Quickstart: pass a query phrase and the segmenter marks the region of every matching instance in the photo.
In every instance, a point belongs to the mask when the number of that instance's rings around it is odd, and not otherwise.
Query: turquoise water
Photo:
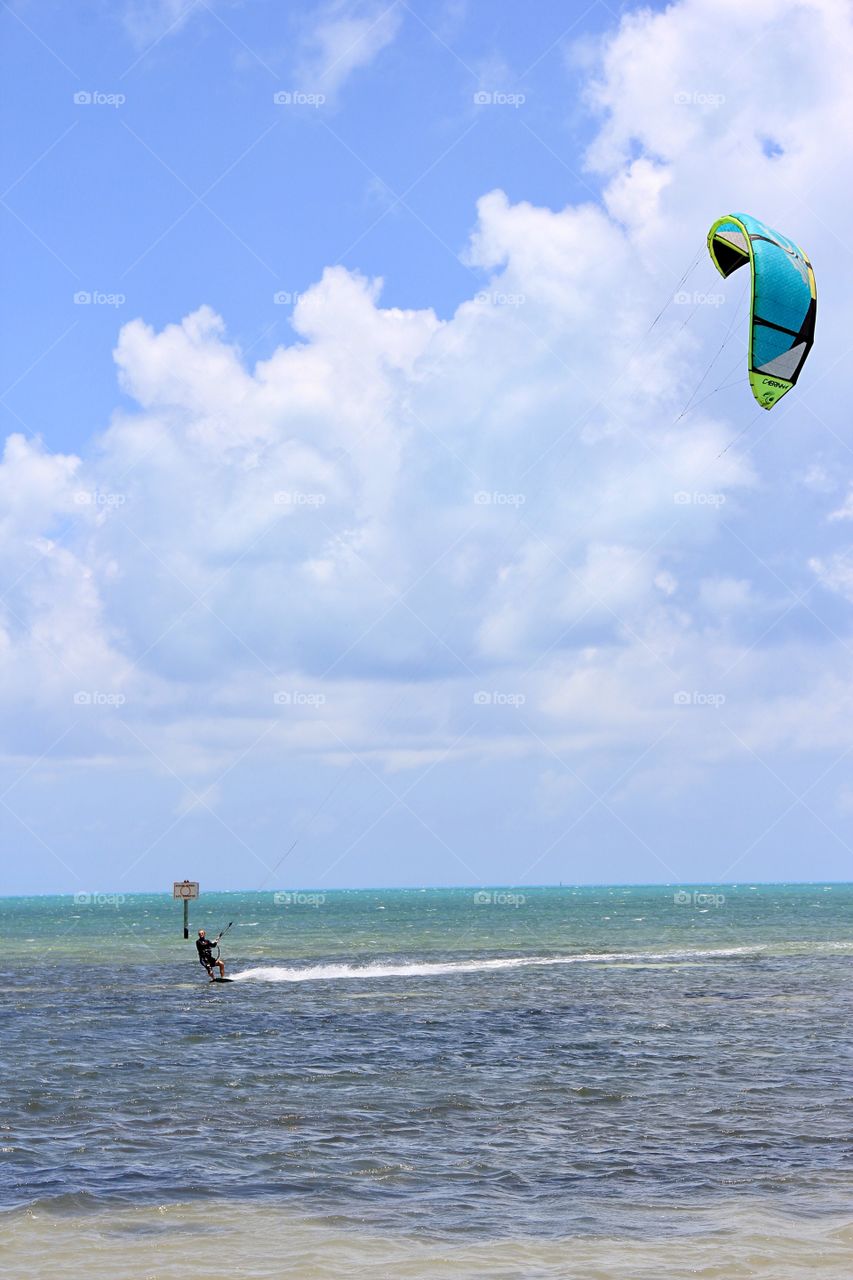
[[[0,1195],[9,1212],[75,1217],[192,1206],[195,1214],[230,1212],[236,1204],[356,1237],[445,1242],[601,1240],[644,1242],[690,1238],[737,1197],[738,1212],[782,1212],[804,1222],[847,1214],[853,1187],[850,1171],[853,886],[396,890],[206,895],[192,906],[191,925],[215,932],[233,919],[223,950],[233,985],[211,987],[181,932],[181,907],[162,895],[1,899],[3,1084]]]

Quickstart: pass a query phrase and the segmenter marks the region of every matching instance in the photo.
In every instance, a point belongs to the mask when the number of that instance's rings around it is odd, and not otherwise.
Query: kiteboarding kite
[[[751,274],[751,298],[749,356],[749,378],[753,394],[759,405],[768,411],[795,385],[813,344],[816,314],[816,289],[814,273],[807,255],[793,242],[749,215],[731,214],[716,220],[708,234],[709,253],[719,272],[726,278],[748,262]]]

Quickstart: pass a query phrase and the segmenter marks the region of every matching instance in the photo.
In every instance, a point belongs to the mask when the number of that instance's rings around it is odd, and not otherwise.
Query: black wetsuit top
[[[207,970],[214,964],[213,948],[219,944],[207,938],[202,939],[198,938],[196,942],[200,962]]]

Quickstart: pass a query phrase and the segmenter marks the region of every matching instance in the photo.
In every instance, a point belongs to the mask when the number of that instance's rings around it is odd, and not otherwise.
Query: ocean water
[[[853,886],[743,886],[704,888],[532,888],[207,894],[191,907],[191,927],[215,933],[233,919],[222,947],[232,984],[210,986],[181,930],[181,908],[164,895],[0,899],[2,998],[0,1009],[0,1242],[6,1275],[187,1280],[216,1271],[233,1276],[276,1277],[608,1277],[846,1277],[853,1273],[853,1073],[851,1069]]]

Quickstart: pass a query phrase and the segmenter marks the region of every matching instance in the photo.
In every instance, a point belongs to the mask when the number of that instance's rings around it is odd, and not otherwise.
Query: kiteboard
[[[226,977],[218,977],[210,980],[211,983],[229,983],[234,981],[234,979]]]

